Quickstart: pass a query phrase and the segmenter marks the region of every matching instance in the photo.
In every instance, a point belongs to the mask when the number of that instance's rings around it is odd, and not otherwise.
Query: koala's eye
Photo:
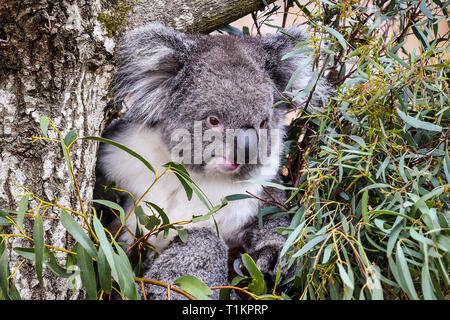
[[[268,121],[266,118],[265,120],[263,120],[260,124],[260,128],[263,129],[267,127]]]
[[[206,121],[208,125],[208,126],[212,127],[216,127],[220,125],[220,121],[217,117],[213,116],[208,116],[206,120]]]

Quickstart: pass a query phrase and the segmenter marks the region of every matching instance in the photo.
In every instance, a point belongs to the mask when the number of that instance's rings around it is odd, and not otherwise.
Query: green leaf
[[[164,210],[154,203],[146,201],[145,203],[150,206],[154,208],[158,213],[160,216],[162,220],[162,224],[165,225],[171,224],[170,223],[170,221],[167,215],[164,211],[162,211]],[[167,237],[170,227],[171,226],[168,226],[164,228],[164,237]]]
[[[188,200],[191,200],[193,194],[193,190],[190,177],[188,173],[185,168],[181,165],[173,162],[168,162],[170,163],[165,164],[165,166],[170,166],[173,171],[173,172],[180,182],[184,189]]]
[[[404,67],[408,69],[410,69],[410,65],[409,65],[399,57],[391,51],[387,50],[386,52],[388,56],[395,60],[397,62]]]
[[[429,271],[429,261],[427,245],[424,243],[422,243],[421,246],[423,252],[424,258],[421,275],[421,283],[423,294],[425,300],[436,300],[436,297],[433,292],[433,286],[431,281],[431,277]]]
[[[292,192],[291,196],[283,203],[287,204],[303,189],[300,187],[298,187],[294,192]]]
[[[354,289],[354,284],[352,280],[350,278],[347,272],[341,264],[342,263],[337,263],[338,268],[339,270],[339,274],[344,284],[350,288],[350,289]]]
[[[11,225],[13,220],[11,216],[5,211],[0,209],[0,226],[6,226]]]
[[[144,210],[143,209],[139,204],[135,209],[134,212],[138,219],[139,223],[145,226],[145,225],[149,223],[149,216],[145,214]]]
[[[44,253],[44,258],[45,264],[56,276],[64,278],[68,278],[72,276],[73,276],[74,272],[69,272],[58,263],[55,256],[53,252],[50,251],[46,249],[46,251],[48,251],[48,254]],[[48,258],[50,259],[46,259],[46,256],[50,257]]]
[[[163,165],[165,167],[169,167],[172,171],[177,177],[184,188],[187,196],[188,200],[191,200],[192,196],[192,192],[194,192],[202,203],[210,210],[211,210],[212,205],[206,195],[195,183],[191,178],[189,174],[185,168],[181,164],[173,162],[169,162]]]
[[[68,151],[67,145],[65,144],[63,140],[61,140],[61,145],[63,152],[65,160],[66,165],[71,183],[72,186],[75,190],[75,185],[74,178],[71,171],[72,166],[71,163],[70,157]]]
[[[419,228],[419,233],[416,231],[414,227],[410,227],[410,232],[411,238],[412,238],[422,244],[427,245],[434,246],[435,244],[432,240],[424,236],[423,235],[420,229]]]
[[[283,246],[283,247],[280,253],[280,257],[283,257],[294,242],[296,242],[297,238],[300,233],[300,232],[304,230],[304,225],[305,225],[307,221],[304,221],[293,230],[289,235]]]
[[[401,288],[403,288],[407,294],[409,298],[415,300],[419,300],[419,298],[413,284],[412,278],[410,273],[409,268],[402,249],[401,246],[400,242],[397,242],[396,251],[396,258],[398,266],[401,268],[401,273],[400,271],[399,276],[403,279],[405,286]]]
[[[21,300],[21,298],[20,294],[15,285],[14,281],[12,281],[10,289],[10,293],[9,295],[12,301],[13,300]]]
[[[3,241],[1,242],[0,243],[0,288],[4,297],[7,298],[9,297],[9,279],[8,281],[9,274],[8,253],[6,249],[6,245],[4,241]]]
[[[187,243],[188,235],[187,231],[184,229],[177,229],[178,235],[180,239],[183,243]]]
[[[48,127],[50,122],[50,118],[46,116],[41,116],[40,119],[40,128],[44,135],[44,137],[48,138]]]
[[[110,293],[112,288],[111,273],[111,269],[106,259],[106,257],[104,253],[102,248],[100,246],[98,253],[98,266],[99,282],[101,287],[107,295],[108,294]]]
[[[66,212],[66,210],[62,209],[61,216],[61,222],[64,227],[80,244],[87,252],[92,258],[97,258],[97,251],[93,243],[86,233],[84,229],[73,219],[71,215]]]
[[[392,253],[394,247],[397,242],[399,236],[404,227],[402,223],[396,223],[392,228],[390,233],[388,242],[386,248],[386,253],[388,257],[390,257]]]
[[[356,49],[349,53],[346,57],[346,59],[348,59],[356,55],[360,56],[362,52],[363,53],[364,50],[367,50],[367,46],[366,45],[362,45],[362,46]]]
[[[37,277],[41,286],[44,287],[43,278],[43,273],[44,251],[44,236],[43,223],[42,218],[38,212],[35,217],[35,220],[33,232],[33,237],[35,248],[35,265]]]
[[[121,289],[122,294],[132,300],[140,300],[140,297],[137,291],[134,279],[134,276],[132,268],[127,256],[120,246],[113,240],[116,250],[119,254],[114,256],[118,272],[118,278],[119,276],[118,282]]]
[[[442,127],[439,126],[431,123],[419,120],[408,115],[407,115],[403,112],[397,108],[397,113],[403,121],[404,121],[411,126],[415,128],[421,129],[429,131],[440,132],[442,131]]]
[[[425,50],[426,49],[430,46],[430,44],[427,38],[421,30],[417,25],[413,25],[412,24],[411,29],[418,40],[420,40],[421,43]]]
[[[422,12],[427,18],[431,20],[435,20],[435,18],[428,9],[426,5],[426,1],[425,0],[421,0],[419,4],[419,7]]]
[[[195,223],[208,220],[213,214],[222,208],[227,205],[228,201],[227,203],[226,197],[222,199],[222,204],[214,206],[209,212],[201,216],[194,217],[192,218],[192,222]]]
[[[363,220],[366,225],[370,224],[369,223],[368,214],[368,190],[366,189],[363,194],[361,201],[361,207]]]
[[[68,270],[59,265],[53,252],[51,252],[48,248],[44,248],[44,252],[43,259],[44,263],[53,273],[59,277],[66,278],[73,276],[74,272],[68,272]],[[34,261],[36,260],[35,248],[25,248],[17,247],[13,249],[16,253],[27,259]],[[67,259],[67,266],[71,265],[68,261],[72,260],[75,255],[69,255]],[[76,250],[78,243],[77,242],[72,250]]]
[[[237,182],[246,183],[251,183],[269,187],[272,187],[281,190],[297,190],[297,188],[290,187],[284,186],[283,185],[267,181],[261,180],[255,180],[252,179],[248,180],[239,181]]]
[[[15,247],[14,250],[16,253],[27,259],[34,261],[36,260],[35,252],[35,248],[29,248]],[[43,260],[46,261],[48,257],[49,250],[46,247],[44,251],[44,256]]]
[[[100,248],[102,249],[108,263],[111,269],[111,273],[114,279],[117,281],[118,277],[117,269],[115,263],[114,256],[115,254],[106,236],[103,226],[99,220],[95,215],[93,218],[93,224],[94,230],[99,240],[100,244]]]
[[[372,292],[371,299],[374,300],[383,300],[383,292],[380,280],[381,279],[381,275],[377,269],[375,265],[370,265],[369,268],[371,270],[370,279],[370,284],[369,288],[371,289],[371,294]]]
[[[246,194],[233,194],[225,197],[226,200],[229,201],[242,200],[240,199],[254,198],[250,195]]]
[[[447,183],[448,184],[450,185],[450,158],[448,154],[449,153],[446,153],[443,160],[443,164],[444,172],[446,177]]]
[[[77,264],[80,269],[82,282],[86,290],[88,300],[97,300],[97,295],[96,278],[92,260],[91,256],[87,252],[81,245],[77,245]]]
[[[265,280],[263,275],[252,258],[246,253],[241,256],[241,259],[243,263],[253,280],[252,281],[250,285],[248,286],[249,290],[253,292],[254,294],[259,295],[265,294],[267,289]]]
[[[441,258],[437,258],[437,267],[440,274],[442,278],[444,284],[448,287],[450,286],[450,278],[448,274],[448,264],[444,262],[443,262]]]
[[[347,48],[346,42],[343,36],[337,31],[330,27],[324,26],[325,30],[336,38],[341,45],[344,50],[345,52]]]
[[[150,163],[137,153],[121,144],[115,141],[108,139],[100,137],[93,136],[89,136],[87,137],[82,137],[81,139],[91,140],[98,141],[103,143],[110,144],[126,152],[139,160],[150,170],[154,173],[156,172],[154,170]]]
[[[291,57],[296,56],[302,54],[306,52],[307,53],[312,53],[313,49],[307,46],[302,46],[300,47],[290,52],[289,52],[282,57],[281,60],[285,60]],[[304,64],[303,67],[304,69]]]
[[[398,166],[399,172],[400,175],[403,180],[403,181],[408,182],[409,180],[406,176],[404,168],[405,166],[404,160],[405,156],[405,155],[404,153],[400,158]]]
[[[405,218],[411,221],[412,222],[414,222],[417,221],[413,218],[409,216],[392,211],[388,210],[375,210],[370,212],[369,211],[368,215],[382,215],[384,214],[397,216]]]
[[[23,196],[19,204],[17,215],[17,223],[20,228],[23,229],[23,225],[24,217],[25,214],[27,209],[28,209],[29,196],[28,194],[24,196]]]
[[[140,224],[144,225],[147,230],[152,230],[161,223],[161,220],[155,216],[154,215],[150,216],[146,215],[144,211],[141,206],[137,206],[134,212],[138,218]]]
[[[307,243],[296,253],[291,257],[294,257],[295,258],[303,256],[306,253],[312,249],[317,245],[322,242],[330,236],[327,234],[323,234],[325,235],[320,235],[314,238]]]
[[[44,265],[48,267],[56,276],[64,278],[69,278],[75,274],[60,266],[55,257],[53,252],[51,252],[48,248],[44,248],[44,252],[43,257]],[[34,261],[36,260],[35,248],[25,248],[17,247],[13,249],[16,253],[27,259]],[[67,261],[71,260],[75,255],[68,255]],[[74,249],[76,248],[78,243],[75,243]],[[68,267],[71,263],[67,263]]]
[[[434,188],[431,192],[427,193],[418,199],[414,204],[411,210],[411,215],[414,215],[418,208],[419,209],[423,211],[422,206],[424,206],[427,210],[426,201],[428,200],[438,196],[444,192],[445,188],[445,186],[441,186]]]
[[[92,200],[92,202],[100,204],[106,206],[115,210],[119,211],[119,215],[121,223],[123,226],[125,223],[125,213],[123,208],[118,204],[112,201],[107,200],[95,199],[96,200]]]
[[[333,248],[332,244],[327,244],[329,245],[326,245],[323,251],[323,253],[322,264],[326,264],[328,262],[332,252]]]
[[[211,289],[203,282],[199,279],[194,276],[190,275],[185,275],[178,278],[174,281],[174,284],[191,295],[200,300],[212,300],[209,296],[213,293]]]
[[[64,139],[64,143],[66,146],[70,146],[73,141],[77,138],[77,132],[75,130],[71,130],[65,137]]]

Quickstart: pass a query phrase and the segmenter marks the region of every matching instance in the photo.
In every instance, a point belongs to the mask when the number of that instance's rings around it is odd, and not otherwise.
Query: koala
[[[185,225],[188,235],[187,243],[183,243],[172,228],[166,237],[161,233],[146,240],[160,255],[144,273],[145,277],[171,283],[179,276],[187,274],[196,276],[210,286],[224,285],[228,283],[227,249],[241,247],[250,254],[263,272],[273,277],[279,264],[278,254],[286,239],[274,230],[279,227],[289,227],[289,218],[264,219],[262,230],[257,226],[258,199],[265,197],[263,186],[248,180],[276,180],[280,164],[285,113],[290,107],[288,103],[274,104],[287,99],[283,94],[293,71],[302,68],[292,85],[291,91],[303,90],[312,76],[312,65],[305,54],[282,60],[283,56],[309,37],[301,27],[295,27],[264,37],[237,36],[218,34],[184,34],[157,23],[151,23],[125,34],[118,51],[118,68],[115,81],[114,94],[115,101],[126,104],[128,111],[119,119],[112,122],[106,130],[104,136],[120,143],[137,152],[156,168],[172,161],[181,163],[212,204],[220,204],[224,197],[233,194],[251,194],[255,197],[230,202],[207,220]],[[110,144],[101,144],[99,154],[99,165],[107,179],[115,181],[119,188],[127,190],[137,198],[143,195],[155,178],[155,174],[133,156]],[[174,174],[164,174],[142,199],[156,204],[164,210],[171,222],[185,221],[208,212],[202,201],[194,195],[189,201],[181,183]],[[309,103],[319,107],[326,99],[329,90],[326,80],[319,78]],[[120,240],[132,244],[135,240],[132,233],[138,228],[144,235],[147,231],[132,214],[126,222],[127,232],[121,233]],[[153,299],[167,299],[166,289],[150,286],[146,294]],[[124,208],[127,213],[133,208],[132,198],[125,200]],[[174,293],[172,299],[184,298]],[[142,206],[148,215],[152,213],[146,207]]]

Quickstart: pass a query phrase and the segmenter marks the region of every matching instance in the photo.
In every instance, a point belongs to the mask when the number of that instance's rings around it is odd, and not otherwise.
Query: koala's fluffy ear
[[[309,40],[309,36],[303,28],[296,26],[262,38],[262,46],[266,56],[265,68],[274,82],[280,92],[284,92],[289,81],[294,72],[299,68],[301,69],[288,91],[304,90],[313,74],[313,66],[312,61],[308,61],[308,53],[304,52],[283,60],[282,57],[288,53],[295,50],[295,46],[301,42]],[[310,104],[315,107],[319,107],[324,104],[331,91],[331,89],[326,79],[322,76],[317,82]],[[301,104],[307,100],[307,96],[296,102]]]
[[[148,122],[156,122],[163,112],[164,99],[171,82],[181,70],[186,60],[193,41],[186,38],[186,35],[157,23],[151,23],[140,28],[132,30],[122,40],[118,52],[118,59],[120,63],[117,70],[114,87],[114,96],[116,103],[125,102],[130,110],[129,115],[137,120]]]

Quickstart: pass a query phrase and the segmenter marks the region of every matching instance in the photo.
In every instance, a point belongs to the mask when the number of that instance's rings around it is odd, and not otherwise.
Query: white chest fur
[[[155,174],[143,165],[139,160],[120,149],[108,144],[99,158],[108,179],[114,180],[119,187],[132,193],[138,200],[155,180]],[[193,216],[203,215],[209,211],[195,194],[189,202],[186,194],[177,177],[172,173],[167,173],[157,181],[142,200],[153,202],[163,209],[171,223],[180,221],[191,220]],[[148,161],[155,169],[164,164],[171,161],[169,153],[156,130],[144,127],[131,127],[113,139],[138,153]],[[257,214],[257,208],[258,204],[256,199],[244,199],[237,201],[231,201],[223,208],[214,214],[220,236],[231,246],[238,244],[239,234],[243,226]],[[223,198],[228,195],[248,192],[254,195],[259,195],[262,189],[260,185],[233,181],[232,176],[219,173],[206,175],[200,173],[190,172],[191,178],[206,195],[213,205],[221,204]],[[168,237],[164,239],[161,232],[158,237],[150,237],[148,241],[159,251],[163,250],[170,242],[177,233],[172,229]],[[214,220],[210,218],[206,221],[186,224],[184,228],[207,227],[215,228]],[[137,219],[133,213],[126,222],[127,227],[132,231],[136,230]],[[264,179],[270,179],[275,176],[278,166],[278,155],[274,159],[272,174],[268,177],[266,169]],[[134,239],[129,233],[125,236],[120,239],[129,243]],[[130,201],[124,208],[127,214],[132,208]],[[161,167],[158,171],[160,175],[166,169]],[[145,227],[139,226],[144,234],[146,233]],[[143,209],[150,213],[146,206],[142,205]],[[255,179],[263,178],[256,174]]]

